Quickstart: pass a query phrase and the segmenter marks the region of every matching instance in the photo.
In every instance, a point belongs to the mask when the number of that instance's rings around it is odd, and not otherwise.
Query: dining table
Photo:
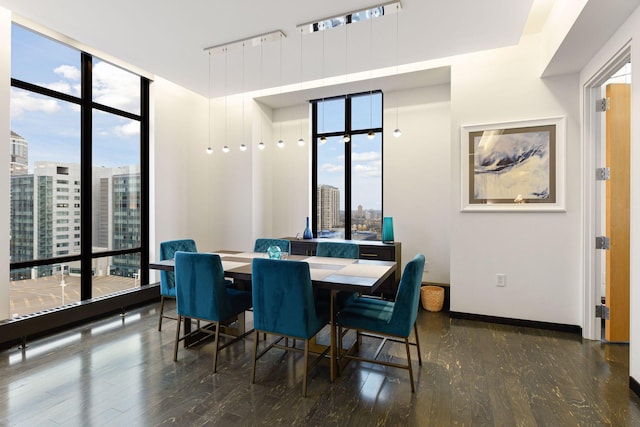
[[[338,374],[337,331],[335,322],[336,310],[336,295],[340,292],[356,292],[360,294],[373,294],[382,283],[397,270],[396,261],[386,261],[295,255],[284,254],[283,259],[302,261],[308,263],[313,287],[317,289],[326,289],[330,291],[330,358],[331,380],[335,380]],[[234,279],[240,283],[250,283],[252,272],[252,262],[255,257],[267,258],[267,253],[255,252],[246,252],[226,250],[219,250],[211,253],[219,254],[221,260],[225,277]],[[174,271],[174,259],[155,261],[149,263],[149,269]],[[191,322],[185,322],[185,326]]]

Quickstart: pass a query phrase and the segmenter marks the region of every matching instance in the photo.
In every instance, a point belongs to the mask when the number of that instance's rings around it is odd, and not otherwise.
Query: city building
[[[317,190],[318,194],[318,230],[327,231],[332,231],[337,228],[343,227],[343,223],[341,219],[340,200],[340,192],[339,188],[330,185],[323,184],[319,185]]]
[[[28,141],[16,133],[11,130],[10,141],[10,174],[12,175],[26,174],[28,169]]]

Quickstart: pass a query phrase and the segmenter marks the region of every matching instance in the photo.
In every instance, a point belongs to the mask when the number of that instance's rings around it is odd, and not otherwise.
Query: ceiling
[[[115,0],[103,1],[71,0],[0,0],[0,5],[12,11],[15,20],[52,30],[96,55],[134,69],[150,77],[158,76],[205,96],[221,95],[222,80],[225,94],[314,80],[319,81],[329,77],[391,67],[411,63],[517,44],[525,30],[534,0],[486,0],[480,1],[458,0],[402,0],[402,12],[384,16],[369,24],[363,22],[349,25],[347,32],[341,27],[318,33],[301,35],[297,25],[372,7],[384,3],[367,0],[336,1],[260,0],[191,0],[185,3],[171,0]],[[209,59],[204,48],[250,37],[280,29],[287,37],[282,42],[251,49],[239,55],[213,59],[213,90],[208,75]],[[548,4],[549,0],[536,0],[535,4],[544,3]],[[412,73],[418,78],[426,76]]]

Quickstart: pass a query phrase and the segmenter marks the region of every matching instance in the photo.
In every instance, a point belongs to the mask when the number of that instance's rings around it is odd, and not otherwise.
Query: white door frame
[[[603,201],[599,200],[597,189],[598,184],[595,179],[595,169],[605,165],[597,163],[602,160],[599,153],[603,146],[602,114],[595,111],[596,100],[602,97],[601,86],[618,70],[631,59],[631,46],[630,41],[621,49],[586,82],[583,88],[583,173],[582,185],[584,205],[583,210],[583,245],[584,269],[583,274],[584,282],[583,338],[594,340],[601,340],[601,320],[595,317],[595,306],[601,304],[601,268],[599,258],[595,248],[596,229],[601,228],[601,209]]]

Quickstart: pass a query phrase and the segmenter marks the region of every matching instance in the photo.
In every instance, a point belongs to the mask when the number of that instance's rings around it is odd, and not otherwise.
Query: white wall
[[[632,87],[631,144],[631,197],[630,258],[630,353],[630,376],[640,382],[640,315],[637,310],[640,305],[640,150],[636,147],[640,147],[640,116],[637,110],[640,105],[640,74],[638,70],[636,58],[640,58],[640,47],[637,42],[640,38],[640,7],[629,18],[600,50],[581,72],[580,77],[580,87],[600,73],[601,69],[626,45],[631,42],[632,72]]]
[[[574,75],[544,80],[539,79],[539,39],[525,36],[519,46],[461,56],[453,60],[451,83],[452,138],[451,201],[451,310],[460,312],[573,325],[580,325],[582,321],[581,277],[581,211],[580,186],[581,155],[578,116],[578,77]],[[567,131],[566,198],[566,213],[520,213],[460,212],[461,189],[460,142],[460,126],[550,117],[566,116]],[[496,273],[507,274],[507,287],[496,287]]]
[[[207,241],[201,240],[202,235],[198,233],[203,215],[208,213],[211,208],[211,200],[198,192],[202,184],[212,180],[212,173],[205,165],[205,160],[210,160],[205,153],[207,145],[207,108],[206,99],[158,77],[151,85],[151,145],[150,149],[151,181],[151,226],[150,259],[156,259],[159,243],[166,240],[194,237],[199,247],[206,248]],[[199,179],[194,180],[194,173],[200,173]]]
[[[449,283],[449,226],[450,186],[448,181],[451,171],[450,134],[450,85],[439,85],[406,91],[385,93],[385,107],[384,115],[385,133],[384,137],[383,204],[384,215],[394,217],[394,238],[402,244],[402,260],[404,265],[418,253],[424,253],[427,260],[423,280],[438,283]],[[396,106],[398,106],[398,125],[402,132],[400,139],[393,137],[392,132],[396,125]]]
[[[306,217],[311,215],[311,198],[310,194],[311,180],[310,163],[311,151],[309,127],[309,109],[308,104],[303,104],[274,110],[273,127],[273,141],[267,144],[267,150],[273,151],[271,159],[271,173],[273,198],[272,203],[272,237],[295,237],[297,233],[303,233],[306,223]],[[305,142],[305,146],[300,146],[296,143],[302,132]],[[285,147],[279,148],[274,144],[279,138],[285,142]]]
[[[0,81],[7,83],[0,85],[0,135],[10,135],[10,87],[8,83],[10,80],[11,44],[4,41],[11,40],[11,13],[4,8],[0,8],[0,54]],[[0,241],[8,242],[0,246],[0,259],[9,260],[9,252],[10,212],[8,203],[3,203],[3,208],[0,212],[0,223],[6,226],[0,226]],[[10,200],[10,190],[9,167],[10,161],[9,150],[0,150],[0,164],[4,172],[0,181],[0,199],[5,200]],[[7,279],[0,281],[0,320],[10,317],[9,283]],[[9,264],[3,261],[0,265],[0,277],[9,278]]]
[[[258,102],[252,101],[252,133],[254,142],[251,147],[253,158],[253,165],[252,169],[253,179],[253,232],[256,237],[273,236],[272,226],[273,222],[273,206],[272,159],[274,153],[274,149],[267,149],[268,146],[273,146],[272,117],[272,108]],[[262,151],[258,147],[258,143],[262,141],[266,145]]]

